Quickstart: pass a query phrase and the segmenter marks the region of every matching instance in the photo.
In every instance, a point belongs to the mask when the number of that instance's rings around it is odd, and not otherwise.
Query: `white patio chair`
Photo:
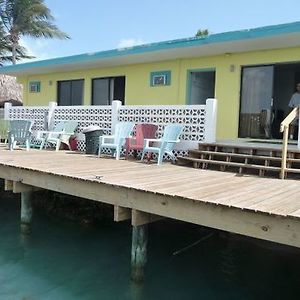
[[[60,122],[54,127],[53,131],[38,131],[36,136],[35,139],[38,143],[39,141],[39,148],[40,150],[43,149],[48,138],[49,136],[50,140],[52,138],[58,138],[60,134],[62,134],[64,129],[65,123],[66,122]]]
[[[150,154],[151,153],[157,153],[158,155],[158,159],[157,164],[160,165],[162,164],[163,156],[164,154],[168,154],[174,162],[176,158],[173,153],[173,149],[176,143],[180,142],[179,137],[184,127],[183,125],[177,124],[170,124],[165,126],[164,133],[161,139],[145,139],[145,142],[141,160],[143,160],[146,153]],[[158,146],[150,146],[150,143],[157,143],[160,145]]]
[[[61,143],[66,144],[68,147],[70,151],[71,149],[70,143],[69,141],[71,136],[74,135],[76,129],[78,125],[78,121],[65,121],[63,125],[63,127],[62,131],[58,131],[62,126],[59,122],[57,126],[58,126],[57,131],[49,131],[45,141],[44,140],[45,146],[46,148],[48,144],[52,145],[56,145],[55,146],[57,152],[60,148]]]
[[[24,145],[26,145],[26,150],[28,151],[30,147],[30,139],[32,134],[31,129],[32,126],[34,122],[29,120],[11,120],[10,123],[10,127],[8,133],[9,148],[10,150],[14,150],[15,149],[17,144]]]
[[[135,125],[134,123],[128,122],[121,122],[117,124],[116,123],[115,131],[114,135],[104,135],[99,137],[99,147],[98,156],[100,157],[102,150],[105,148],[111,149],[113,154],[116,152],[116,159],[119,160],[121,151],[125,144],[125,140],[129,137],[132,132]]]

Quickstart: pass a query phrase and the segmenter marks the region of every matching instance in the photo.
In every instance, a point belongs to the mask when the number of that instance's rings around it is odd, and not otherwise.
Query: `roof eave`
[[[236,53],[272,49],[293,47],[300,46],[300,21],[294,23],[271,26],[249,30],[239,31],[212,35],[206,38],[194,38],[170,41],[119,49],[58,58],[3,67],[0,73],[17,76],[50,73],[57,72],[72,71],[85,69],[107,67],[121,65],[143,63],[166,60],[172,60],[181,58],[211,56],[212,55],[219,55],[227,53]]]

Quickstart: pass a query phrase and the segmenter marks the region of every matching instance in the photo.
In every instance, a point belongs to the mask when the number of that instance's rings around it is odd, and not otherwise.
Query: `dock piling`
[[[139,283],[143,281],[145,276],[145,272],[144,270],[146,265],[147,259],[147,254],[148,232],[148,224],[137,226],[132,226],[132,239],[131,262],[131,278],[135,283]]]
[[[31,230],[31,225],[33,212],[32,201],[32,191],[28,191],[26,192],[22,192],[21,195],[21,234],[26,234],[24,235],[30,234]]]

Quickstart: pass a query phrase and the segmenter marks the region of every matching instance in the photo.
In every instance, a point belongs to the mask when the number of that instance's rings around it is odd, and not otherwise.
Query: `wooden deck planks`
[[[257,180],[254,176],[253,178],[249,178],[245,181],[243,185],[237,185],[234,190],[228,189],[226,189],[215,195],[211,196],[210,196],[209,200],[210,202],[218,204],[231,206],[238,202],[242,199],[254,197],[256,197],[256,193],[261,187],[265,188],[265,187],[264,183],[258,184]]]
[[[33,150],[29,151],[19,150],[13,152],[0,148],[0,164],[55,174],[62,176],[94,181],[98,178],[101,182],[113,185],[117,185],[135,189],[175,196],[231,207],[253,211],[258,211],[270,214],[300,218],[300,181],[290,180],[282,181],[278,179],[262,178],[251,176],[237,176],[233,173],[220,172],[188,168],[165,163],[161,166],[134,161],[117,160],[110,158],[99,158],[95,156],[64,152],[44,151]]]
[[[275,195],[271,195],[267,197],[268,198],[264,200],[252,205],[247,207],[249,209],[257,211],[269,211],[270,213],[274,213],[274,210],[283,215],[287,215],[290,209],[287,209],[287,205],[288,206],[292,203],[294,204],[292,212],[299,207],[299,189],[295,191],[291,187],[291,189],[278,193]],[[288,194],[288,198],[286,198],[286,194]]]
[[[211,184],[211,185],[220,183],[219,182],[219,181],[208,173],[206,177],[200,178],[202,179],[198,183],[191,180],[191,174],[182,174],[184,175],[178,174],[174,175],[171,177],[165,177],[164,175],[164,181],[160,178],[154,178],[151,180],[142,184],[136,183],[138,184],[140,188],[148,189],[152,191],[158,191],[162,193],[176,193],[176,191],[187,190],[188,190],[192,187],[197,187],[198,188],[203,184]]]
[[[296,218],[300,218],[300,209],[298,209],[293,212],[288,215]]]
[[[193,199],[204,200],[205,202],[208,197],[210,202],[210,196],[215,194],[219,194],[219,193],[229,189],[235,189],[237,185],[239,185],[237,186],[243,185],[243,181],[240,181],[236,182],[235,178],[230,178],[224,181],[220,182],[219,178],[212,178],[207,181],[202,183],[202,181],[200,181],[198,187],[194,184],[189,185],[188,189],[186,190],[184,185],[181,186],[181,189],[175,188],[170,187],[169,189],[165,189],[161,190],[164,192],[168,192],[172,191],[172,189],[181,194]]]

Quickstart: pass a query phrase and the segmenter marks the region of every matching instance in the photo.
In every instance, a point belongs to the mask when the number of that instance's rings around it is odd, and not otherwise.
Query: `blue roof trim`
[[[88,53],[39,61],[7,66],[0,68],[0,73],[11,72],[35,68],[59,65],[65,64],[97,61],[103,59],[129,55],[140,54],[171,49],[192,47],[197,46],[221,43],[234,41],[269,37],[300,32],[300,22],[274,25],[251,29],[246,30],[234,31],[216,34],[212,34],[206,37],[195,37],[147,44],[130,47],[92,53]]]

